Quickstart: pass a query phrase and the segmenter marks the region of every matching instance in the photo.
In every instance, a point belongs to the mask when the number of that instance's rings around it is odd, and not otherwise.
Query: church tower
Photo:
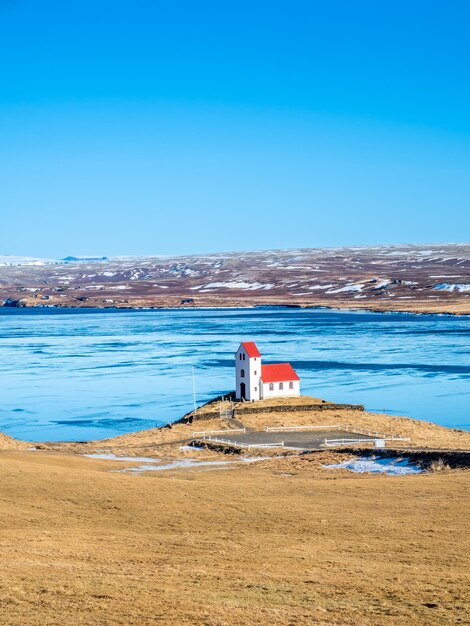
[[[255,343],[253,342],[244,342],[240,344],[235,356],[236,362],[236,386],[235,388],[236,400],[240,400],[255,401],[260,399],[261,355]]]

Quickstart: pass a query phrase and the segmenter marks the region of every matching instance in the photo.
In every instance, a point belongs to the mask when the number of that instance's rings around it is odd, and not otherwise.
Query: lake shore
[[[211,299],[204,303],[185,305],[170,302],[166,304],[156,303],[152,301],[118,304],[111,306],[99,302],[87,301],[83,303],[78,303],[74,301],[51,305],[46,305],[25,298],[20,306],[0,306],[0,314],[5,311],[18,310],[22,311],[30,309],[39,310],[46,310],[53,309],[59,311],[75,310],[80,311],[132,311],[161,310],[166,311],[197,310],[290,309],[324,309],[334,311],[367,312],[380,313],[397,313],[423,315],[441,315],[464,316],[470,315],[470,300],[466,299],[461,301],[446,303],[413,302],[408,305],[399,304],[392,301],[378,305],[371,303],[352,304],[351,301],[338,301],[333,304],[329,304],[322,300],[306,303],[289,300],[273,303],[269,300],[254,303],[250,301],[244,304],[241,300],[213,303]]]
[[[38,442],[16,439],[0,433],[0,449],[21,450],[32,449],[80,453],[111,452],[118,455],[127,454],[129,449],[133,455],[142,456],[154,455],[156,449],[162,446],[166,455],[176,455],[181,445],[186,445],[193,440],[195,431],[220,431],[229,434],[232,429],[245,428],[262,431],[268,427],[291,427],[311,426],[315,428],[331,425],[399,436],[404,439],[393,444],[405,448],[411,446],[425,449],[470,450],[470,431],[440,426],[436,424],[403,416],[375,413],[347,405],[337,404],[309,396],[304,395],[296,398],[278,398],[250,403],[236,403],[236,420],[219,417],[220,412],[227,411],[232,406],[231,402],[217,398],[197,407],[196,419],[193,412],[165,426],[132,432],[109,438],[87,441]]]

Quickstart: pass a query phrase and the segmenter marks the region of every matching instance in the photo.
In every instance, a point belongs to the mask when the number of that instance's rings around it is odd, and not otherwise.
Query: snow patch
[[[328,294],[332,294],[346,292],[360,292],[364,288],[364,284],[349,284],[345,286],[340,288],[335,289],[331,289],[326,292]]]
[[[375,284],[373,288],[377,290],[386,288],[387,286],[391,284],[391,281],[389,280],[381,280]]]
[[[462,292],[466,292],[470,291],[470,284],[460,283],[456,284],[444,283],[440,283],[442,284],[435,285],[433,289],[436,290],[442,290],[451,292],[455,291]]]
[[[202,290],[225,289],[257,290],[268,290],[273,288],[275,286],[272,284],[252,283],[244,282],[214,282],[199,286],[190,288],[193,290],[202,289]]]
[[[234,463],[234,461],[200,461],[192,459],[179,459],[166,464],[157,465],[145,464],[141,466],[133,467],[118,471],[125,473],[139,473],[147,471],[161,471],[174,469],[187,468],[206,466],[221,466]]]
[[[158,462],[158,458],[144,457],[118,456],[112,453],[91,453],[89,454],[84,454],[85,457],[103,460],[128,461],[126,462],[152,463]]]
[[[346,469],[356,473],[369,473],[393,475],[405,475],[422,473],[424,470],[415,464],[411,463],[409,459],[405,458],[375,458],[359,457],[361,458],[351,459],[337,464],[327,465],[323,466],[327,469]]]

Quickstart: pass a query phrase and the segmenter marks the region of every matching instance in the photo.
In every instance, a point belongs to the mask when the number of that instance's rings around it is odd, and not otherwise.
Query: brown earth
[[[65,624],[119,626],[175,625],[240,626],[274,625],[396,626],[470,624],[470,471],[448,470],[411,476],[356,475],[344,470],[326,470],[323,465],[346,459],[350,453],[329,451],[267,459],[248,464],[214,451],[181,449],[192,437],[192,431],[230,429],[234,422],[216,418],[86,443],[37,444],[37,451],[21,449],[33,445],[1,437],[0,459],[0,624],[11,626],[52,626]],[[411,436],[413,445],[470,450],[470,434],[413,420],[354,411],[243,414],[241,406],[238,419],[255,428],[278,424],[332,423],[330,419]],[[230,458],[231,464],[129,474],[121,471],[137,465],[133,462],[85,458],[80,454],[98,451],[113,452],[119,455],[220,460]],[[304,397],[259,403],[261,409],[287,403],[320,404],[320,399]],[[214,401],[197,410],[201,415],[219,405]]]
[[[470,473],[461,471],[403,477],[361,476],[339,472],[319,472],[310,462],[281,467],[292,460],[264,462],[265,467],[245,466],[212,471],[180,470],[133,475],[112,472],[122,464],[50,452],[1,451],[0,455],[0,624],[9,626],[100,625],[144,626],[156,624],[184,626],[325,625],[395,626],[469,624],[470,555]]]

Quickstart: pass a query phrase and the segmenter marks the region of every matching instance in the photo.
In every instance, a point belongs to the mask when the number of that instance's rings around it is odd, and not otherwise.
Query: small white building
[[[300,379],[290,363],[270,364],[262,364],[262,356],[254,342],[242,342],[235,355],[236,385],[235,396],[237,400],[255,401],[266,398],[300,396]]]

